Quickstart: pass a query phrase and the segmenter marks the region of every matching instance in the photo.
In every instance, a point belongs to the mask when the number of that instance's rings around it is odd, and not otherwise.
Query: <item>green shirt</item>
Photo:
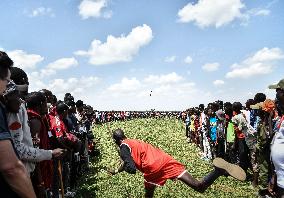
[[[235,138],[234,126],[232,122],[230,122],[228,123],[227,132],[227,142],[231,142],[230,143],[234,142]]]

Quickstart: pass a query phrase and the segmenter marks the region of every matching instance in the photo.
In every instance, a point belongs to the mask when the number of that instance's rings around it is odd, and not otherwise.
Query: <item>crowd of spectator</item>
[[[1,197],[25,197],[29,198],[36,197],[42,198],[51,197],[55,198],[62,197],[74,197],[78,183],[79,177],[88,170],[90,157],[96,154],[94,139],[92,132],[92,125],[115,121],[121,121],[139,118],[169,116],[173,115],[172,113],[158,112],[151,111],[147,112],[129,111],[96,111],[89,105],[84,104],[83,100],[78,100],[75,102],[74,98],[70,93],[66,93],[63,100],[57,100],[57,98],[50,90],[44,89],[29,93],[28,88],[30,83],[26,72],[20,68],[13,65],[13,62],[5,52],[0,51],[0,156],[0,189]]]
[[[284,79],[277,84],[268,87],[276,90],[276,100],[268,99],[264,93],[257,93],[254,98],[250,99],[243,105],[239,102],[229,102],[217,101],[210,103],[206,107],[202,103],[197,107],[190,108],[181,113],[180,117],[185,122],[186,130],[185,134],[188,142],[192,143],[198,146],[201,150],[202,159],[208,161],[212,160],[217,157],[223,158],[232,163],[237,164],[245,170],[248,176],[247,180],[252,182],[252,186],[259,188],[259,197],[284,197],[283,191],[284,183],[283,177],[284,157],[284,141],[283,136],[284,124],[283,119],[284,107]]]
[[[13,66],[13,62],[5,52],[0,51],[0,193],[1,197],[45,198],[49,197],[57,198],[61,195],[65,197],[74,197],[80,176],[88,171],[90,156],[96,154],[92,127],[98,124],[103,124],[108,122],[125,121],[138,118],[160,118],[171,117],[182,119],[185,123],[187,141],[196,145],[202,150],[202,159],[208,161],[218,157],[224,158],[232,163],[238,164],[247,172],[248,178],[254,187],[259,187],[259,197],[284,197],[284,95],[284,79],[275,85],[268,87],[276,90],[276,100],[267,99],[265,94],[257,93],[253,99],[248,99],[244,106],[239,101],[234,103],[218,101],[211,103],[206,106],[202,104],[197,107],[190,108],[182,112],[175,111],[171,112],[163,111],[98,111],[87,105],[81,100],[76,101],[70,93],[66,93],[63,100],[59,100],[50,90],[44,89],[28,93],[29,81],[27,74],[21,68]]]

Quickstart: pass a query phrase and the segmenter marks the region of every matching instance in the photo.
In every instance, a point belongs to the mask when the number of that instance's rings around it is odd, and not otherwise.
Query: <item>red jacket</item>
[[[68,132],[68,130],[64,123],[59,117],[58,115],[49,114],[50,132],[51,130],[52,135],[58,139],[60,138],[61,140],[63,137],[65,143],[69,145],[71,144],[72,145],[77,142],[78,142],[78,138],[74,135]]]
[[[27,111],[29,119],[30,120],[34,119],[38,119],[41,123],[41,127],[39,137],[40,139],[39,144],[39,148],[42,149],[46,149],[46,150],[50,149],[50,144],[48,134],[48,123],[45,117],[43,117],[36,112],[32,110],[28,109]],[[53,166],[52,161],[43,161],[39,163],[39,168],[41,176],[42,181],[39,181],[40,183],[43,182],[44,187],[47,188],[51,188],[52,180]]]
[[[153,146],[152,145],[139,140],[126,139],[121,143],[127,145],[130,149],[133,160],[137,169],[146,175],[148,174],[152,174],[159,171],[166,163],[173,159],[172,157],[163,151]]]

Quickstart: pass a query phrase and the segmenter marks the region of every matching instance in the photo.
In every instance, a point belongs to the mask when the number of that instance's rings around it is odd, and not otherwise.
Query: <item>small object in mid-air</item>
[[[150,96],[152,96],[152,90],[150,93]]]

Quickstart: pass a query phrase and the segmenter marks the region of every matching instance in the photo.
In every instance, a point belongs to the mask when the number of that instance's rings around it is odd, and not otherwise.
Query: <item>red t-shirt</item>
[[[139,140],[126,139],[121,143],[127,145],[130,149],[131,155],[135,164],[136,168],[140,171],[145,174],[152,174],[157,172],[167,163],[171,160],[173,160],[173,158],[169,155],[163,151],[153,146],[152,145]]]
[[[59,116],[55,115],[55,116],[50,114],[49,116],[50,124],[50,128],[52,135],[58,138],[65,136],[66,136],[67,128],[66,129],[65,125],[62,120],[59,119]]]

